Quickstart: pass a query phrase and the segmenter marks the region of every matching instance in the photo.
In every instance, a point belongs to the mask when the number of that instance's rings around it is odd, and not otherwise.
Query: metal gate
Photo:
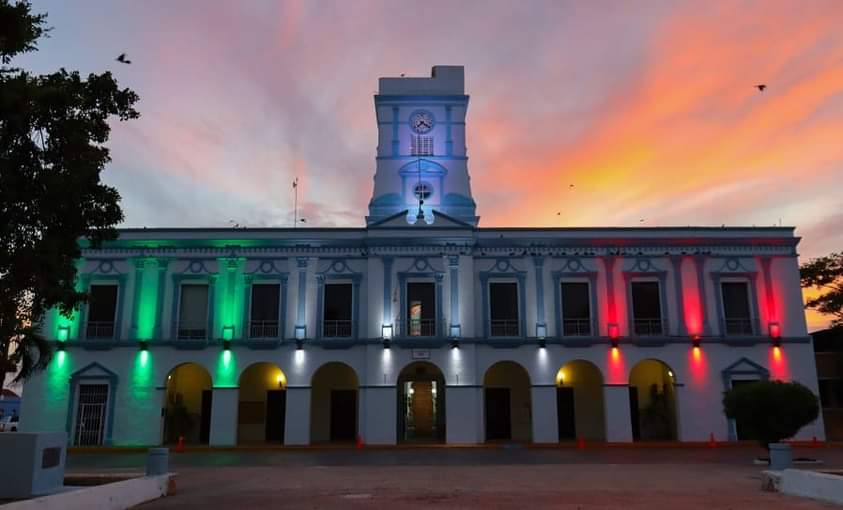
[[[83,384],[79,386],[78,395],[75,441],[76,446],[85,446],[102,445],[106,407],[108,403],[108,384]]]

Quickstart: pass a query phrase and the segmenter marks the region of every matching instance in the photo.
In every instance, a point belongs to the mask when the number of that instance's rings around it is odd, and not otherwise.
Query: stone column
[[[451,444],[478,444],[483,442],[483,429],[481,421],[483,417],[482,408],[482,388],[477,386],[456,386],[446,385],[446,443]]]
[[[606,432],[606,438],[607,442],[633,442],[629,396],[629,386],[626,384],[614,384],[612,385],[604,385],[604,397]]]
[[[302,387],[287,386],[286,393],[285,430],[285,445],[308,445],[310,442],[310,418],[311,390],[310,386]]]
[[[533,443],[559,443],[556,393],[556,387],[553,385],[533,385],[531,389],[532,429],[532,435]]]
[[[239,388],[235,387],[233,388],[214,388],[212,399],[210,433],[209,444],[212,446],[232,446],[236,445],[237,439],[237,425]]]

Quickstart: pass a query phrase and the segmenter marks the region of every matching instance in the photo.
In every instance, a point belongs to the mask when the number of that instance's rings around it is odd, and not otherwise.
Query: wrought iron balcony
[[[407,319],[402,328],[403,335],[407,337],[434,337],[438,335],[436,319]]]
[[[322,323],[322,337],[327,338],[348,338],[352,337],[353,331],[353,320],[324,320]]]
[[[635,318],[633,321],[633,331],[635,336],[659,336],[667,334],[666,320],[659,318]]]
[[[249,339],[257,339],[278,338],[279,334],[279,321],[263,321],[251,320],[249,327]]]
[[[758,331],[757,322],[750,318],[726,318],[723,323],[723,333],[727,336],[749,336],[756,335]]]
[[[177,329],[177,338],[180,340],[203,340],[207,339],[207,323],[203,322],[179,322]]]
[[[91,339],[113,339],[115,334],[115,321],[88,321],[86,328],[86,338]]]
[[[492,319],[490,322],[490,336],[495,337],[515,337],[520,336],[520,323],[519,319],[515,318],[513,319]]]
[[[589,318],[580,318],[578,319],[563,319],[562,324],[563,336],[593,336],[592,320]]]

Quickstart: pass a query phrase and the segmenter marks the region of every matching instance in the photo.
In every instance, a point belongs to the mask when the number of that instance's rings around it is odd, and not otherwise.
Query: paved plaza
[[[751,463],[758,450],[746,446],[714,449],[670,448],[606,448],[582,449],[485,448],[354,449],[191,452],[171,455],[171,469],[179,473],[177,495],[149,503],[144,508],[311,508],[471,508],[656,509],[801,509],[834,508],[822,503],[760,491],[761,467]],[[143,453],[72,453],[68,459],[68,472],[137,471],[143,468]],[[843,450],[835,448],[796,449],[795,456],[809,456],[823,460],[822,468],[843,468]]]

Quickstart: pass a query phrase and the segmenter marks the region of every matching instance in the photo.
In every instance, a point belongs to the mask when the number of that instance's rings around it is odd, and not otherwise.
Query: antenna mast
[[[297,212],[297,207],[298,185],[298,177],[296,177],[292,184],[294,191],[294,228],[297,228],[298,223]]]

